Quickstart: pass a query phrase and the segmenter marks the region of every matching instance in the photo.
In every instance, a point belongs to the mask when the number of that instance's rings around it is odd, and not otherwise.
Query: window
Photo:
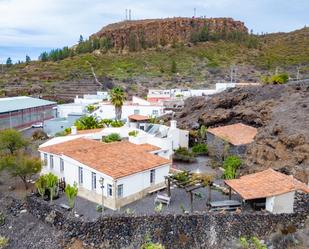
[[[150,183],[155,183],[155,169],[154,169],[150,171]]]
[[[64,162],[62,158],[60,158],[60,172],[63,172],[64,170]]]
[[[122,196],[123,198],[123,184],[121,184],[117,186],[117,196],[121,198]]]
[[[159,114],[158,110],[152,110],[152,114],[153,116],[157,116]]]
[[[53,155],[50,155],[50,167],[52,170],[54,166]]]
[[[107,184],[107,190],[108,196],[112,196],[112,185],[111,184]]]
[[[136,114],[140,114],[140,110],[136,109],[134,111],[135,116]]]
[[[92,190],[95,190],[96,188],[96,173],[92,172]]]
[[[84,168],[80,167],[79,168],[78,174],[79,184],[83,184],[83,169]]]
[[[44,153],[44,165],[47,165],[48,163],[47,155],[48,154]]]

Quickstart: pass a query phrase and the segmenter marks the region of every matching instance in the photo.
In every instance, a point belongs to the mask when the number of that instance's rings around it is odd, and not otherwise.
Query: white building
[[[102,101],[109,100],[110,98],[109,93],[105,91],[98,91],[97,94],[85,94],[84,93],[83,98],[79,98],[79,96],[76,96],[75,100],[74,98],[74,103],[79,104],[84,104],[86,105],[98,103]]]
[[[191,97],[204,96],[216,94],[221,92],[229,88],[248,86],[255,86],[260,84],[254,83],[215,83],[215,88],[211,89],[166,89],[162,90],[158,89],[149,89],[147,96],[147,100],[151,102],[160,102],[165,101],[172,100],[176,98],[185,99]]]
[[[108,144],[90,139],[79,137],[68,141],[51,144],[44,144],[40,146],[39,151],[42,159],[45,163],[42,173],[46,173],[51,172],[61,178],[65,179],[66,183],[71,184],[78,183],[80,196],[92,201],[102,204],[102,192],[103,192],[104,206],[114,210],[141,198],[154,189],[161,188],[165,185],[165,176],[168,175],[171,162],[166,159],[153,154],[158,148],[148,144],[136,145],[127,141],[108,143]],[[100,184],[100,183],[103,179],[103,191]]]
[[[123,104],[122,109],[122,119],[127,119],[129,115],[137,114],[147,116],[153,116],[157,117],[163,115],[164,113],[164,107],[163,105],[158,103],[157,104],[149,103],[151,102],[145,100],[138,97],[133,96],[132,101],[128,101]],[[114,119],[115,117],[115,107],[109,102],[102,102],[97,106],[100,107],[91,114],[92,115],[93,115],[101,119]]]
[[[225,180],[225,183],[233,190],[237,193],[247,202],[254,203],[257,199],[260,204],[262,200],[264,200],[265,208],[268,211],[275,214],[286,213],[293,213],[294,200],[295,192],[298,191],[309,193],[309,188],[303,183],[297,180],[292,176],[281,173],[269,168],[269,169],[253,174],[243,176],[238,179],[229,180]]]

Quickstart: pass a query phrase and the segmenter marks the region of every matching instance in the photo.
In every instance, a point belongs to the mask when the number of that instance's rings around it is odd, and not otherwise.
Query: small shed
[[[128,118],[128,122],[129,120],[130,127],[135,128],[141,129],[144,130],[144,124],[149,122],[149,117],[147,116],[142,115],[138,114],[132,114],[134,115],[129,115]]]
[[[236,124],[230,125],[213,128],[209,128],[207,131],[207,142],[209,153],[210,155],[215,156],[218,160],[222,160],[227,154],[231,154],[241,156],[246,152],[247,145],[253,142],[255,137],[257,133],[257,128],[253,127],[240,123]]]
[[[309,194],[309,189],[306,184],[301,182],[296,179],[291,175],[286,175],[269,168],[269,169],[256,173],[243,176],[238,179],[229,180],[225,180],[225,184],[229,186],[233,190],[241,196],[243,200],[250,202],[258,201],[260,204],[264,204],[264,208],[268,211],[275,214],[284,213],[293,213],[294,197],[296,191],[302,191]],[[262,203],[261,200],[265,200]]]

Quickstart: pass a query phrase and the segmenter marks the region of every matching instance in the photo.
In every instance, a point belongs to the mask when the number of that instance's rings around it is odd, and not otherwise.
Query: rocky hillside
[[[186,43],[191,41],[193,34],[201,30],[206,26],[209,33],[229,33],[234,32],[247,33],[248,31],[243,22],[235,21],[231,18],[169,18],[165,19],[152,19],[148,20],[126,21],[108,25],[92,36],[93,39],[95,37],[100,38],[105,37],[110,39],[115,49],[129,49],[132,45],[137,50],[146,47],[154,47],[158,45],[163,45],[181,42]]]
[[[189,129],[195,129],[203,124],[209,127],[214,127],[241,122],[258,128],[258,134],[255,139],[254,143],[249,146],[245,157],[245,166],[242,170],[242,173],[250,173],[271,167],[277,169],[281,169],[286,172],[291,173],[304,182],[308,182],[309,178],[309,83],[303,83],[280,85],[267,85],[259,87],[250,87],[238,89],[232,89],[211,97],[190,98],[186,102],[184,110],[175,116],[181,127]]]

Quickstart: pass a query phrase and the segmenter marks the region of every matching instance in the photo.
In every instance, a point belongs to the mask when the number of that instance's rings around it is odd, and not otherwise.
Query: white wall
[[[146,116],[159,116],[163,114],[164,114],[164,107],[159,105],[158,106],[150,105],[123,105],[122,108],[122,119],[127,119],[129,115],[131,115],[135,114],[134,110],[138,110],[138,114]],[[90,115],[96,116],[102,119],[114,119],[115,117],[115,108],[113,105],[109,104],[101,104],[99,108]],[[155,110],[157,113],[156,115],[154,112]]]
[[[68,104],[58,105],[57,108],[57,117],[64,118],[68,117],[68,114],[73,113],[85,113],[85,109],[87,105],[85,104],[80,104],[70,103],[72,104]]]
[[[266,210],[270,212],[275,214],[284,213],[293,213],[293,208],[295,191],[294,191],[283,194],[267,198],[266,199]]]
[[[52,170],[50,167],[50,153],[46,153],[48,156],[47,165],[43,167],[41,174],[45,174],[50,172],[56,175],[60,178],[64,177],[66,182],[67,183],[72,185],[75,181],[77,184],[79,180],[78,175],[79,166],[83,168],[83,184],[79,186],[94,192],[101,195],[102,192],[99,181],[100,177],[104,177],[104,196],[107,196],[107,184],[111,184],[113,187],[114,179],[109,176],[87,166],[66,156],[62,156],[54,155],[54,167]],[[123,198],[139,192],[150,186],[150,170],[146,170],[146,171],[138,173],[115,180],[117,185],[123,184]],[[155,172],[156,170],[155,184],[161,183],[165,180],[164,176],[167,176],[169,171],[169,164],[155,168]],[[96,173],[96,188],[94,191],[92,188],[92,172]],[[60,158],[64,159],[64,171],[60,173]],[[44,152],[41,152],[41,159],[44,160]],[[116,194],[114,190],[113,196]]]

